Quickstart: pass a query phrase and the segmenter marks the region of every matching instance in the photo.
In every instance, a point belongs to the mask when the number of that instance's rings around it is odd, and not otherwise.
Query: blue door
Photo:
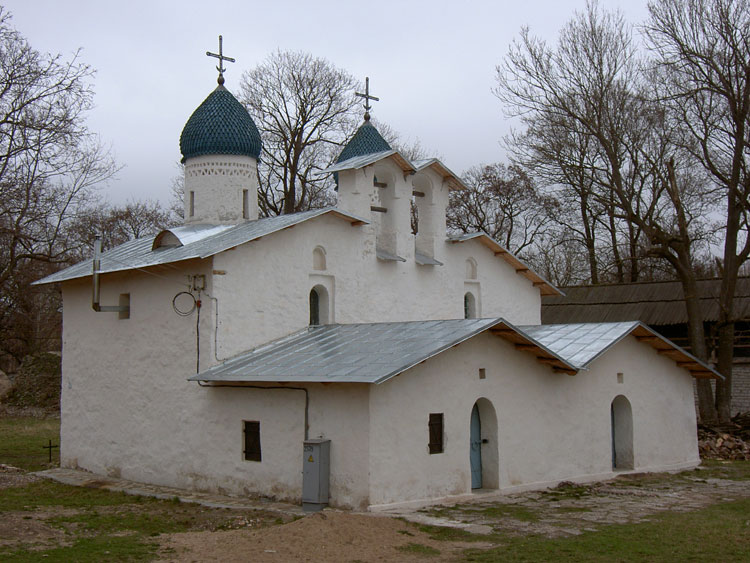
[[[475,403],[471,414],[470,437],[470,455],[471,477],[471,485],[472,489],[477,489],[482,488],[482,473],[481,450],[482,441],[481,440],[481,425],[478,407]]]

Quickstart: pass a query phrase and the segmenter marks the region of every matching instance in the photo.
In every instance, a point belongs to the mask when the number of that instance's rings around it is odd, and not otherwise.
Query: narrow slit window
[[[429,453],[432,454],[443,453],[444,449],[443,444],[443,421],[444,417],[443,413],[429,413]]]
[[[310,320],[309,324],[312,326],[320,325],[320,297],[316,289],[312,289],[310,292],[309,298]]]
[[[249,189],[242,189],[242,215],[243,219],[249,219]]]
[[[261,462],[261,449],[260,426],[259,421],[244,421],[244,426],[243,430],[244,436],[244,460]]]
[[[467,319],[476,318],[476,302],[474,296],[471,292],[467,292],[464,296],[464,318]]]
[[[190,190],[189,195],[189,217],[193,217],[195,213],[195,192]]]

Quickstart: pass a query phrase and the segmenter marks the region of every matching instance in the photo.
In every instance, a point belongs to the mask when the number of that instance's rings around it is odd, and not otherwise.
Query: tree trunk
[[[682,282],[688,318],[688,329],[691,351],[694,356],[703,362],[707,362],[708,357],[703,320],[703,313],[700,307],[700,303],[696,281],[692,275],[689,279],[683,279]],[[698,401],[699,419],[704,423],[715,423],[718,419],[718,414],[714,402],[713,391],[710,380],[701,378],[696,381]]]
[[[625,283],[623,265],[618,246],[617,235],[614,214],[614,210],[610,207],[608,208],[609,220],[609,227],[612,246],[613,256],[617,273],[617,283]]]
[[[599,284],[598,269],[598,263],[596,254],[595,239],[595,235],[588,211],[588,195],[582,187],[580,192],[581,196],[580,201],[580,207],[581,215],[584,231],[585,243],[588,257],[591,281],[593,285]]]
[[[725,377],[724,381],[717,381],[716,388],[716,407],[719,421],[724,422],[729,422],[731,415],[732,389],[732,377],[734,342],[734,334],[735,330],[734,323],[729,323],[720,327],[718,335],[718,371]]]

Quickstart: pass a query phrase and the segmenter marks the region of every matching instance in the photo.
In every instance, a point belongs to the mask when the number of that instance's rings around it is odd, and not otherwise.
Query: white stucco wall
[[[184,318],[172,312],[172,298],[184,288],[185,273],[207,273],[211,262],[192,261],[179,272],[167,267],[153,271],[159,278],[144,273],[102,276],[102,304],[115,304],[120,293],[131,293],[131,319],[119,320],[116,313],[95,313],[90,306],[90,288],[87,283],[64,284],[64,308],[61,455],[62,466],[84,468],[97,473],[146,482],[202,490],[241,494],[261,494],[294,501],[301,499],[305,395],[301,390],[206,388],[185,380],[196,371],[195,314]],[[368,387],[364,385],[309,385],[309,436],[332,439],[330,496],[340,505],[363,508],[368,504],[367,462],[368,440]],[[243,420],[261,421],[262,462],[243,460]],[[202,314],[204,359],[210,351],[211,301],[204,298]]]
[[[483,425],[482,436],[496,443],[499,458],[499,489],[508,490],[546,486],[561,480],[588,480],[612,477],[610,404],[617,395],[626,395],[633,408],[635,470],[661,470],[695,466],[699,462],[692,404],[692,383],[690,375],[650,348],[629,337],[593,363],[591,370],[572,377],[556,373],[497,337],[485,333],[454,348],[371,390],[370,398],[370,501],[374,506],[470,493],[469,428],[472,407],[479,398],[487,398],[494,406],[498,421],[496,430]],[[428,454],[428,414],[443,412],[445,419],[445,451],[441,454]],[[617,384],[617,372],[624,373],[624,383]],[[486,369],[486,379],[479,379],[479,368]]]
[[[516,324],[538,324],[540,320],[540,291],[490,250],[477,241],[454,244],[443,241],[440,253],[445,266],[425,266],[410,262],[383,262],[375,257],[371,226],[352,226],[348,222],[332,216],[323,216],[215,256],[213,270],[223,272],[213,277],[213,295],[219,302],[218,357],[223,359],[301,329],[309,323],[309,292],[317,283],[328,287],[332,305],[331,322],[348,323],[464,318],[463,299],[466,288],[466,260],[473,257],[477,262],[477,280],[467,280],[478,293],[483,317],[501,316]],[[321,246],[326,252],[326,270],[313,270],[313,250]]]
[[[214,261],[192,261],[140,273],[102,275],[102,304],[116,303],[120,293],[131,294],[131,319],[119,320],[117,314],[92,312],[88,281],[64,283],[62,464],[145,482],[240,494],[256,493],[296,501],[301,493],[301,448],[304,435],[304,392],[291,390],[207,389],[185,380],[196,371],[196,314],[183,318],[172,311],[172,297],[186,288],[187,274],[205,274],[209,280],[201,311],[201,369],[213,364],[214,295],[218,295],[220,327],[218,338],[220,352],[253,339],[268,339],[279,326],[280,336],[306,323],[308,284],[335,280],[336,308],[347,302],[360,308],[361,319],[337,311],[337,321],[400,319],[419,313],[405,298],[396,309],[370,310],[357,303],[369,295],[360,284],[365,275],[339,265],[337,254],[346,253],[354,226],[326,218],[326,234],[299,227],[225,254],[233,257],[221,266]],[[331,438],[331,498],[334,505],[358,508],[411,500],[430,499],[469,492],[468,433],[471,408],[480,396],[492,402],[498,418],[497,440],[500,489],[537,486],[563,479],[603,478],[611,475],[610,403],[616,395],[625,395],[632,405],[635,467],[641,470],[684,467],[698,462],[690,375],[646,345],[628,338],[574,377],[558,374],[494,335],[484,334],[460,345],[379,386],[310,384],[309,436]],[[301,275],[287,277],[288,284],[257,283],[258,276],[248,275],[249,283],[232,286],[233,273],[258,263],[284,270],[280,248],[293,249],[291,259],[298,253]],[[260,420],[263,462],[242,460],[242,420]],[[427,454],[427,421],[430,412],[445,412],[445,454]],[[312,249],[327,244],[327,271],[312,270]],[[277,301],[276,318],[255,316],[256,298],[261,304]],[[434,301],[435,315],[455,316],[461,304]],[[464,288],[465,265],[460,262],[451,283]],[[426,276],[421,288],[441,283]],[[471,250],[469,245],[454,245],[452,252]],[[482,256],[478,252],[479,279],[482,284]],[[366,260],[359,261],[360,272],[367,272]],[[486,379],[478,379],[479,368],[486,369]],[[224,275],[210,275],[213,270],[226,268]],[[623,384],[617,383],[617,372],[623,373]],[[391,287],[400,289],[398,274]]]
[[[258,215],[257,192],[258,188],[257,169],[257,160],[252,157],[240,155],[203,155],[188,159],[185,163],[184,198],[184,217],[187,224],[195,223],[234,224],[247,220],[257,219]],[[247,190],[246,211],[247,217],[243,217],[243,190]],[[191,192],[192,196],[192,215],[191,212]]]

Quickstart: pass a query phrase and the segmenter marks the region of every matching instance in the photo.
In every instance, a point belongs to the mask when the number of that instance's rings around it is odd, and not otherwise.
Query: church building
[[[227,89],[220,83],[187,120],[180,139],[185,175],[184,225],[128,242],[36,282],[60,284],[63,298],[61,465],[100,474],[194,490],[261,496],[313,505],[375,510],[402,504],[419,504],[491,490],[510,491],[551,486],[562,480],[586,481],[610,478],[624,471],[657,471],[689,468],[699,464],[692,377],[721,377],[687,353],[639,322],[541,325],[541,298],[559,291],[485,233],[447,234],[446,209],[451,191],[466,189],[461,179],[438,159],[411,161],[387,143],[365,113],[364,122],[326,174],[337,174],[336,206],[275,217],[259,218],[257,165],[262,155],[261,137],[249,113]],[[410,210],[414,201],[419,225],[413,235]]]

